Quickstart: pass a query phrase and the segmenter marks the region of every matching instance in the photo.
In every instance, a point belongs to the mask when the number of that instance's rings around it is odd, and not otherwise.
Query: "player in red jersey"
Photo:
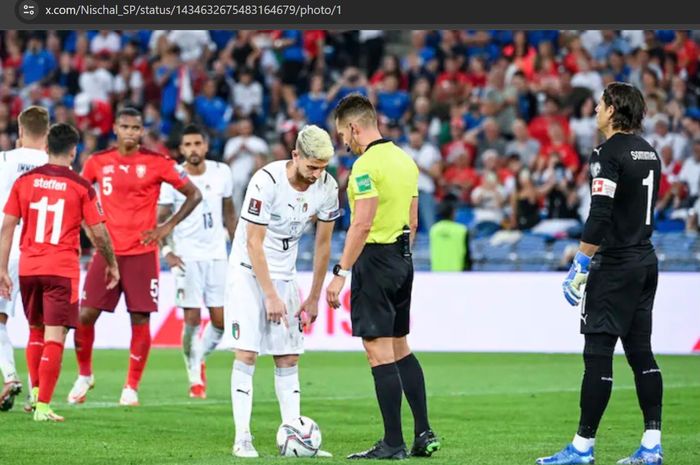
[[[82,174],[89,182],[98,184],[101,201],[105,212],[107,228],[112,238],[121,276],[120,284],[112,289],[107,289],[102,278],[106,264],[99,254],[95,255],[89,268],[84,283],[79,325],[75,334],[76,353],[79,367],[79,376],[68,396],[68,402],[72,404],[85,402],[87,391],[93,387],[92,352],[94,341],[94,325],[102,311],[113,312],[123,292],[131,320],[132,330],[128,376],[120,400],[121,405],[138,405],[138,387],[149,353],[151,342],[149,319],[150,313],[157,311],[159,266],[158,247],[159,241],[170,233],[177,224],[191,213],[201,199],[201,193],[174,160],[164,155],[140,147],[139,142],[144,132],[142,115],[137,109],[125,108],[117,113],[114,129],[117,139],[117,147],[92,154],[85,163]],[[169,183],[186,197],[184,205],[164,223],[158,226],[156,216],[160,187],[163,182]]]
[[[49,164],[31,170],[19,178],[13,186],[4,210],[5,215],[0,233],[0,296],[7,298],[13,289],[8,270],[9,254],[16,225],[22,220],[19,267],[20,291],[30,329],[30,336],[26,351],[27,363],[36,404],[34,414],[34,421],[64,421],[62,417],[52,411],[50,403],[60,370],[67,329],[77,327],[79,308],[79,258],[80,254],[79,231],[83,221],[106,264],[105,273],[100,278],[106,288],[113,289],[119,281],[119,270],[95,191],[89,183],[71,170],[70,166],[75,157],[79,134],[71,125],[58,124],[51,127],[48,137]]]

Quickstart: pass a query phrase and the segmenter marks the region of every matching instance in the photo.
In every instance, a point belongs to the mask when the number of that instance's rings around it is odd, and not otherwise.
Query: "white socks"
[[[207,357],[212,351],[214,351],[221,340],[224,332],[223,328],[221,329],[215,327],[209,322],[205,328],[202,338],[201,349],[202,347],[202,355],[200,361]]]
[[[288,422],[300,416],[300,388],[298,370],[298,366],[284,368],[275,368],[275,389],[280,408],[281,417],[283,422]]]
[[[594,447],[595,443],[595,438],[584,438],[576,434],[573,440],[572,439],[572,444],[579,452],[584,453],[589,451],[591,447]]]
[[[6,326],[5,324],[0,324],[0,370],[4,377],[4,382],[14,381],[19,379],[17,375],[16,370],[13,351],[13,347],[10,341]]]
[[[648,449],[652,449],[661,443],[661,430],[646,430],[643,434],[641,442],[642,446]]]
[[[201,342],[198,335],[200,329],[200,325],[193,325],[184,324],[183,328],[182,339],[183,354],[185,359],[186,367],[190,384],[201,384],[201,360],[198,360],[198,354],[201,353]]]
[[[235,442],[249,437],[250,433],[250,422],[252,411],[253,387],[253,375],[255,370],[255,366],[251,366],[237,360],[234,360],[231,378],[231,392],[232,406],[235,429]]]

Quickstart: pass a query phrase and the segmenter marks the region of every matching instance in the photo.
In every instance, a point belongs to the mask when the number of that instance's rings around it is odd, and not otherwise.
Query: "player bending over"
[[[585,337],[583,356],[585,367],[580,398],[581,411],[578,431],[571,444],[553,456],[538,459],[537,464],[545,465],[594,464],[594,447],[597,430],[611,394],[613,379],[613,354],[617,340],[621,339],[627,359],[634,373],[637,395],[644,419],[644,432],[639,449],[630,456],[620,460],[618,464],[659,465],[663,462],[661,444],[662,376],[651,349],[652,311],[658,276],[657,258],[650,238],[653,231],[654,206],[657,199],[661,166],[657,153],[643,138],[635,134],[640,130],[645,110],[644,98],[637,88],[625,83],[611,83],[605,89],[596,109],[597,126],[607,140],[594,150],[590,162],[592,200],[590,213],[585,225],[580,248],[563,285],[565,298],[572,305],[581,305],[581,332]]]
[[[225,309],[226,326],[233,333],[235,354],[231,379],[232,406],[235,425],[234,455],[240,457],[258,457],[250,431],[253,391],[253,376],[257,355],[270,354],[275,358],[275,388],[283,422],[300,416],[300,389],[297,360],[303,351],[303,326],[316,320],[320,295],[330,256],[330,243],[335,219],[339,216],[337,182],[325,170],[334,151],[330,136],[317,126],[306,126],[299,133],[291,160],[275,161],[256,172],[249,183],[237,228],[230,257]],[[295,276],[298,245],[303,230],[317,218],[312,287],[306,301],[300,302]],[[327,452],[319,451],[319,456],[330,456]]]
[[[215,349],[222,337],[224,329],[223,311],[227,264],[227,242],[235,230],[236,221],[232,196],[232,181],[230,167],[222,163],[205,159],[209,148],[206,133],[199,127],[191,125],[184,129],[179,148],[186,161],[183,166],[190,179],[202,194],[202,201],[189,216],[176,226],[173,233],[166,241],[172,240],[172,245],[168,244],[162,248],[162,254],[175,274],[177,286],[176,304],[184,310],[184,325],[182,337],[182,345],[190,386],[190,398],[206,398],[205,357]],[[168,184],[163,184],[161,192],[159,218],[165,219],[184,204],[187,198]],[[205,328],[201,339],[199,335],[201,320],[200,310],[203,304],[209,309],[210,321]]]
[[[91,183],[99,184],[100,198],[105,211],[107,228],[112,238],[121,276],[119,284],[113,288],[106,289],[103,278],[106,264],[100,254],[95,255],[85,277],[79,323],[75,333],[76,354],[80,373],[68,396],[68,402],[72,404],[84,402],[88,392],[94,385],[92,358],[96,322],[102,311],[113,312],[123,292],[130,317],[132,330],[128,373],[119,404],[133,407],[139,404],[137,391],[148,357],[151,344],[150,313],[158,310],[159,270],[158,244],[163,238],[172,232],[173,228],[191,213],[201,199],[201,193],[170,157],[142,148],[139,144],[144,131],[142,115],[137,109],[123,108],[117,114],[113,128],[117,138],[117,147],[92,154],[85,163],[82,175]],[[188,198],[181,207],[166,223],[156,226],[157,204],[162,182],[168,183]]]
[[[20,289],[26,316],[30,326],[30,334],[26,352],[27,364],[34,393],[37,400],[33,420],[59,422],[65,420],[51,410],[50,404],[60,372],[65,339],[68,329],[76,327],[78,320],[80,266],[80,247],[79,234],[81,223],[84,221],[100,254],[106,262],[105,273],[101,277],[106,288],[113,289],[119,281],[119,272],[108,234],[104,224],[104,217],[95,192],[90,183],[73,172],[70,167],[75,157],[79,136],[74,128],[66,124],[58,124],[51,127],[48,136],[49,163],[26,173],[14,184],[4,211],[5,215],[0,236],[0,295],[7,298],[11,295],[13,284],[8,272],[8,262],[14,231],[21,218],[22,222],[19,268]]]

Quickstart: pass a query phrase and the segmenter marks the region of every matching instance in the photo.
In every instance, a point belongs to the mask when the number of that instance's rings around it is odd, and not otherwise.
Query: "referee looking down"
[[[419,361],[411,352],[406,339],[408,333],[413,272],[411,245],[418,224],[418,169],[411,157],[389,140],[382,138],[377,126],[377,114],[371,102],[364,96],[351,94],[340,101],[335,110],[335,122],[338,133],[349,150],[361,155],[353,165],[348,186],[348,195],[352,216],[341,260],[333,269],[334,276],[327,289],[327,301],[332,308],[340,308],[339,296],[351,269],[351,316],[353,336],[361,337],[372,371],[376,394],[384,424],[384,437],[368,450],[350,455],[349,459],[404,459],[408,456],[403,438],[401,423],[402,390],[406,396],[413,414],[415,435],[411,456],[429,456],[441,446],[429,425],[424,377]]]

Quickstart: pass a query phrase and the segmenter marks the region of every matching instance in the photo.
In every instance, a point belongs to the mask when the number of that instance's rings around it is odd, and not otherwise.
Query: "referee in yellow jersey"
[[[334,277],[327,289],[327,301],[334,308],[340,307],[339,296],[348,274],[352,272],[351,293],[351,316],[353,336],[361,337],[371,366],[376,394],[384,422],[384,437],[368,450],[350,455],[349,459],[403,459],[408,457],[401,427],[401,411],[402,393],[406,395],[414,417],[415,435],[411,456],[429,456],[441,446],[429,425],[424,377],[420,364],[409,348],[406,338],[408,333],[413,272],[411,245],[418,224],[418,169],[411,157],[392,142],[382,137],[377,126],[377,114],[371,102],[364,96],[353,94],[341,99],[335,110],[335,122],[338,133],[349,149],[361,156],[353,165],[348,186],[348,194],[352,216],[341,260],[333,269]]]

